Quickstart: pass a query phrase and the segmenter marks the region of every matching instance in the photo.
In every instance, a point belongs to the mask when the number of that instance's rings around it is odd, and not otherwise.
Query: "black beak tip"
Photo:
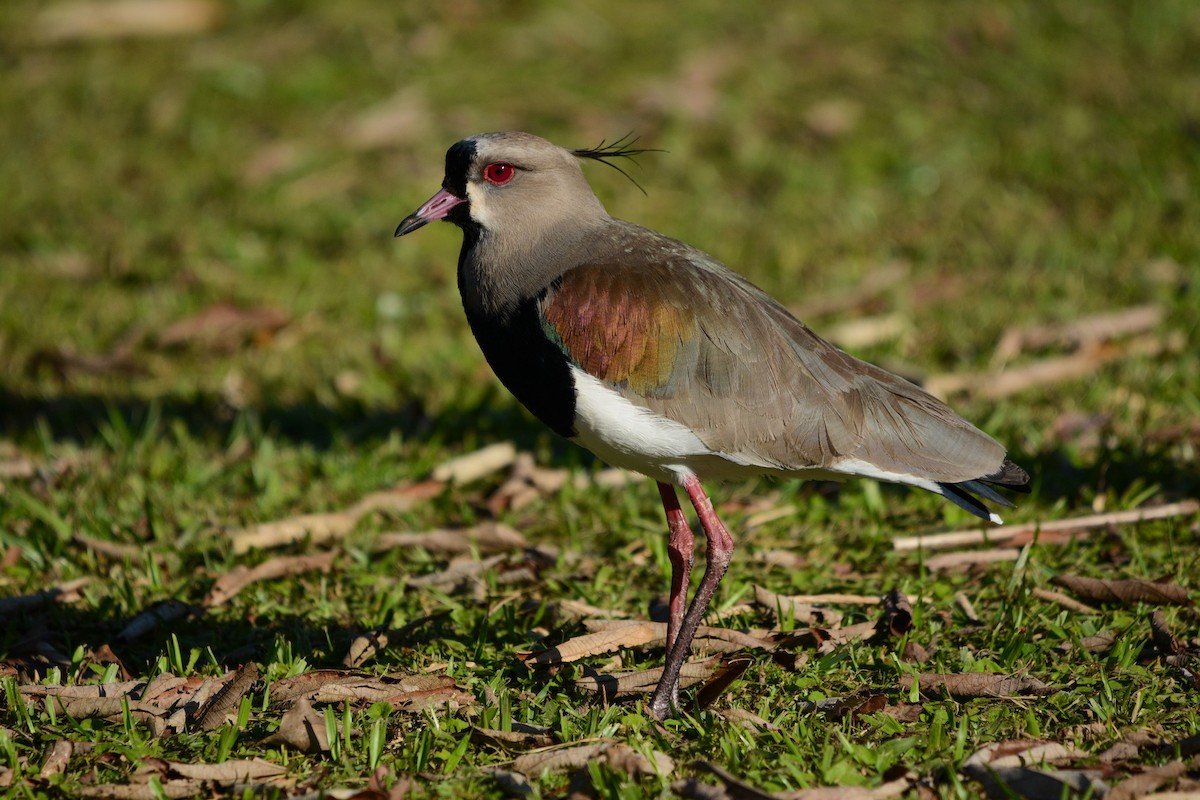
[[[400,237],[412,232],[422,227],[428,223],[428,220],[415,214],[412,214],[405,218],[397,227],[394,234],[395,237]]]

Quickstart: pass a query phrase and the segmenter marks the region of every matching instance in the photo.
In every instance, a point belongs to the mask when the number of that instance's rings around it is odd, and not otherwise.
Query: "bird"
[[[497,378],[540,421],[610,465],[641,473],[656,482],[666,516],[671,574],[664,669],[648,706],[660,721],[679,710],[679,676],[695,635],[731,559],[735,542],[700,482],[760,476],[832,480],[865,477],[931,491],[988,522],[1003,522],[982,500],[1010,508],[1013,504],[993,487],[1029,492],[1029,474],[1007,457],[1006,448],[914,384],[844,352],[817,335],[767,293],[705,252],[653,230],[610,216],[585,177],[582,164],[594,160],[623,171],[616,160],[641,154],[626,137],[594,148],[570,149],[525,132],[490,132],[464,138],[447,149],[442,188],[397,226],[395,236],[405,236],[436,220],[451,222],[463,232],[456,277],[468,325]],[[688,496],[706,540],[705,570],[689,604],[687,599],[694,558],[694,535],[676,490]]]

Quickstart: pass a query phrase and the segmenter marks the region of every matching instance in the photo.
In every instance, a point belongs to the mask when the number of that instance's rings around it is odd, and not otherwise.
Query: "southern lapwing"
[[[734,543],[702,487],[701,479],[766,475],[837,480],[860,476],[918,487],[940,495],[986,521],[1001,522],[978,498],[1011,507],[992,485],[1028,492],[1028,474],[1006,457],[1005,448],[917,386],[847,354],[816,335],[777,301],[706,253],[651,230],[609,216],[582,174],[581,159],[606,160],[638,153],[620,145],[571,151],[525,132],[476,134],[447,150],[443,188],[396,228],[399,237],[441,218],[460,227],[465,235],[456,273],[467,320],[489,364],[506,387],[542,422],[612,465],[643,473],[657,482],[666,514],[672,570],[665,668],[651,700],[651,711],[661,720],[677,706],[680,671],[708,605],[729,563]],[[687,493],[707,540],[706,569],[690,605],[685,604],[693,558],[693,535],[675,492],[678,485]]]

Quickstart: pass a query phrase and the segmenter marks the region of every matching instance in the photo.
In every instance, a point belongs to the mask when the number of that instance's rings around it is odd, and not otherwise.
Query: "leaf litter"
[[[812,648],[824,654],[849,641],[904,636],[912,628],[912,599],[895,591],[883,596],[835,594],[783,596],[755,586],[753,605],[776,617],[809,624],[810,628],[786,631],[702,627],[697,634],[697,651],[716,654],[685,664],[682,686],[700,686],[695,698],[702,709],[714,703],[755,660],[747,652],[766,652],[785,667],[796,668],[795,647]],[[282,713],[278,729],[262,744],[281,744],[311,754],[329,753],[325,718],[312,704],[349,702],[359,706],[385,701],[404,711],[471,708],[475,700],[446,676],[372,676],[345,670],[315,670],[270,685],[273,711]],[[131,683],[124,696],[81,693],[79,697],[45,695],[44,699],[77,716],[100,716],[116,721],[125,712],[147,723],[156,735],[169,735],[188,729],[213,729],[229,721],[258,680],[257,667],[252,665],[216,679],[182,679],[161,675],[153,688]],[[487,522],[470,527],[379,534],[374,548],[421,547],[432,553],[456,556],[444,570],[409,579],[409,584],[483,593],[482,573],[497,571],[504,582],[536,580],[537,565],[553,562],[555,555],[532,549],[517,530],[499,523]],[[623,649],[660,645],[665,639],[665,624],[621,617],[622,612],[568,599],[546,606],[547,618],[581,622],[588,632],[540,652],[517,654],[530,666],[552,666]],[[1032,677],[969,673],[917,676],[918,688],[925,697],[1000,698],[1046,694],[1055,690]],[[275,557],[253,568],[239,567],[218,578],[205,602],[208,607],[224,605],[253,582],[332,568],[338,550],[307,555]],[[920,703],[889,704],[887,696],[866,691],[798,705],[797,711],[822,714],[832,720],[882,713],[902,722],[915,722],[924,710]],[[601,673],[587,668],[575,685],[606,703],[642,697],[656,686],[662,668]],[[1183,590],[1165,582],[1086,581],[1069,585],[1092,599],[1191,602]],[[1001,764],[1010,786],[1058,787],[1101,786],[1079,771],[1028,774],[1030,766]],[[476,743],[514,751],[558,745],[547,731],[490,731],[477,727],[471,734]],[[395,494],[431,497],[445,486],[431,481],[364,498],[350,513],[334,512],[343,526],[358,512],[391,508]],[[165,622],[199,609],[169,600],[142,613],[128,635],[135,638]],[[1143,655],[1181,656],[1187,646],[1171,635],[1161,614],[1151,617],[1151,646]],[[372,657],[396,632],[380,628],[356,638],[345,661],[352,668]],[[584,750],[521,762],[530,769],[568,770],[590,751]],[[861,787],[828,787],[772,796],[835,797],[880,797]],[[877,619],[843,626],[844,615],[834,605],[878,605]],[[506,487],[533,486],[526,454],[519,454]],[[1063,594],[1034,588],[1034,594],[1080,613],[1095,610]],[[1116,635],[1109,633],[1083,640],[1083,647],[1103,652],[1111,647]],[[166,793],[183,795],[181,772],[162,775]],[[917,642],[906,642],[903,659],[921,661],[929,658]],[[751,605],[740,605],[712,618],[722,619],[753,612]],[[770,722],[759,718],[740,721],[753,730],[770,730]],[[1143,783],[1162,785],[1176,773],[1165,770]],[[965,595],[956,599],[969,619],[978,618]],[[484,477],[468,460],[466,478]],[[551,489],[558,476],[544,477],[542,490]],[[912,676],[900,682],[900,691],[911,690]]]
[[[1092,601],[1124,605],[1142,603],[1190,606],[1196,605],[1185,588],[1164,579],[1153,581],[1141,579],[1125,579],[1111,580],[1069,575],[1058,575],[1053,578],[1051,582],[1066,589],[1076,595]]]

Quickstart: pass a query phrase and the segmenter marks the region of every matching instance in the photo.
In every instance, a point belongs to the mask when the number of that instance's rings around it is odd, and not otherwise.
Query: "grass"
[[[1084,379],[1044,384],[999,401],[968,393],[953,404],[1007,445],[1036,480],[1008,521],[1049,520],[1200,495],[1196,469],[1200,236],[1200,12],[1193,3],[820,4],[750,7],[704,0],[688,10],[634,3],[377,4],[231,2],[215,30],[187,37],[37,44],[38,3],[16,0],[0,7],[0,140],[0,463],[12,465],[0,480],[0,595],[17,596],[90,575],[80,598],[15,617],[0,633],[7,673],[0,715],[0,769],[20,796],[38,797],[126,779],[150,757],[197,763],[258,756],[284,766],[300,787],[363,786],[375,765],[415,777],[420,796],[498,796],[502,788],[487,770],[512,758],[465,736],[471,726],[544,725],[569,744],[606,736],[676,760],[673,774],[637,779],[597,759],[580,779],[601,797],[663,796],[702,759],[767,790],[878,782],[896,764],[925,776],[940,797],[979,793],[959,768],[980,745],[1024,736],[1079,743],[1092,757],[1132,730],[1178,740],[1200,732],[1196,684],[1147,652],[1144,604],[1076,615],[1031,594],[1057,574],[1173,579],[1195,592],[1195,517],[1135,525],[1070,545],[1031,545],[1019,561],[956,574],[926,570],[923,555],[893,551],[892,537],[971,523],[934,497],[852,482],[833,495],[791,483],[712,487],[740,546],[717,603],[729,608],[760,583],[781,594],[901,590],[926,597],[908,637],[933,652],[929,665],[904,662],[901,642],[848,644],[789,671],[761,656],[712,709],[655,726],[637,704],[599,705],[573,687],[578,668],[530,672],[514,656],[543,636],[556,643],[583,629],[547,618],[548,606],[569,598],[640,615],[666,588],[661,509],[649,481],[624,489],[564,489],[500,518],[558,555],[533,584],[515,589],[488,573],[480,596],[406,585],[445,566],[445,557],[418,550],[370,551],[380,531],[476,524],[501,476],[454,489],[407,512],[369,515],[345,542],[332,570],[254,584],[227,604],[121,643],[115,636],[138,612],[167,597],[199,604],[218,577],[274,554],[233,555],[226,534],[249,524],[346,507],[368,493],[422,478],[447,458],[505,438],[576,475],[596,469],[588,457],[539,428],[491,378],[464,323],[453,280],[458,233],[441,225],[394,243],[389,231],[440,185],[443,149],[470,132],[519,127],[577,147],[632,131],[654,149],[633,169],[645,195],[606,169],[587,173],[611,212],[702,246],[798,310],[853,293],[885,264],[901,264],[908,278],[855,306],[807,318],[818,331],[859,315],[891,311],[908,322],[902,335],[858,349],[859,355],[922,374],[983,370],[1004,332],[1146,303],[1165,310],[1154,340],[1183,342],[1109,360]],[[128,711],[120,722],[73,718],[17,696],[21,682],[111,682],[120,670],[96,657],[107,642],[135,677],[214,674],[253,661],[269,681],[339,664],[357,631],[412,623],[411,636],[384,649],[369,670],[450,675],[478,703],[473,711],[407,714],[382,704],[317,705],[333,735],[329,754],[312,756],[261,743],[281,722],[262,684],[247,696],[242,725],[159,738]],[[915,722],[876,713],[836,720],[805,712],[802,703],[866,690],[905,703],[900,677],[918,672],[1026,672],[1059,689],[1047,697],[1000,700],[925,699]],[[278,331],[162,345],[166,329],[217,304],[282,311],[289,323]],[[354,138],[365,112],[389,101],[397,112],[384,143]],[[749,501],[769,495],[798,512],[743,533]],[[63,739],[77,745],[65,770],[39,778],[48,745]],[[77,534],[138,548],[135,557],[110,558],[72,541]],[[1110,651],[1094,656],[1078,644],[1104,629],[1125,632]],[[1173,610],[1167,620],[1181,640],[1197,636],[1194,610]],[[753,556],[777,548],[804,556],[792,567],[767,567]],[[733,708],[763,716],[774,727],[753,732],[720,712]],[[568,776],[529,776],[541,795],[564,794]],[[970,625],[952,598],[967,592],[984,624]],[[624,650],[625,663],[654,665],[661,651]],[[1170,759],[1145,750],[1119,774]],[[755,613],[726,624],[763,625]],[[48,641],[61,657],[35,654]]]

